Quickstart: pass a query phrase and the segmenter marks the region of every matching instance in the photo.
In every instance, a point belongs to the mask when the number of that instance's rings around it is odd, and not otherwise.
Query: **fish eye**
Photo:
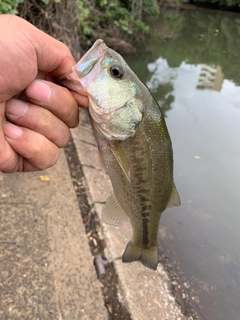
[[[111,75],[115,78],[118,78],[119,79],[123,77],[124,73],[124,71],[122,67],[118,65],[113,65],[112,67],[111,65],[110,71]]]

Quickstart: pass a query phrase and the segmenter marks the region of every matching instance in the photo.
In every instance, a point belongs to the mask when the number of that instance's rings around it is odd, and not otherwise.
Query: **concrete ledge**
[[[105,320],[109,317],[105,308],[100,286],[94,266],[77,201],[65,156],[62,151],[59,162],[53,168],[40,173],[18,174],[8,175],[0,174],[0,319],[57,319],[65,320],[93,319]]]

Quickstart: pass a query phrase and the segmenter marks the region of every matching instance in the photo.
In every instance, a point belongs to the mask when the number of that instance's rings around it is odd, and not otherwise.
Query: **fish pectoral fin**
[[[116,226],[116,227],[121,225],[128,221],[128,217],[118,203],[113,193],[106,201],[106,202],[103,207],[102,212],[102,218],[104,222],[111,225]]]
[[[112,152],[121,168],[127,179],[130,183],[130,172],[128,162],[125,154],[123,150],[122,149],[121,145],[118,141],[118,143],[115,143],[110,147]]]
[[[104,175],[105,177],[107,173],[107,172],[105,164],[103,158],[102,154],[99,148],[98,147],[98,151],[100,166],[102,171]]]
[[[171,196],[167,206],[167,208],[174,206],[179,206],[181,203],[179,195],[177,190],[175,184],[173,184],[173,187]]]
[[[122,256],[122,260],[124,263],[127,262],[139,261],[145,266],[151,269],[155,270],[157,269],[158,261],[158,253],[157,246],[154,246],[150,248],[142,248],[138,246],[134,245],[132,241],[130,241],[127,245],[125,250]]]

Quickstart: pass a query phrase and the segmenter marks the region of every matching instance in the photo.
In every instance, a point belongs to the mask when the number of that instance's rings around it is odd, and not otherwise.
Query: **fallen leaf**
[[[50,181],[50,177],[48,176],[40,176],[40,180],[45,182]]]
[[[156,301],[158,300],[153,299],[153,302],[158,305],[158,306],[161,310],[163,307],[160,303],[161,302]]]
[[[110,313],[112,313],[112,307],[108,304],[106,305],[109,312]]]

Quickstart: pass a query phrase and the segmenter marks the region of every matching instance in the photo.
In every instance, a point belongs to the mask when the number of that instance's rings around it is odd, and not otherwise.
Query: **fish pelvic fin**
[[[144,266],[153,270],[156,270],[158,265],[158,251],[157,246],[154,246],[150,248],[144,248],[134,245],[131,240],[127,245],[124,252],[122,256],[122,261],[125,263],[136,261],[140,261]]]
[[[120,206],[117,201],[114,194],[111,194],[106,201],[106,202],[103,207],[102,212],[102,218],[104,222],[113,226],[117,227],[123,224],[128,221],[128,217],[124,211]]]

